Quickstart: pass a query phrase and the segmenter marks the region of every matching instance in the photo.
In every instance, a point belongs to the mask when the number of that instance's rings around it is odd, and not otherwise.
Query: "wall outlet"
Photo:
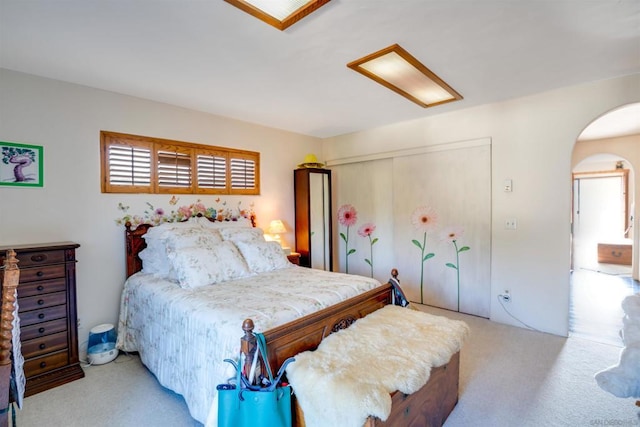
[[[505,290],[502,294],[499,295],[499,298],[504,302],[511,302],[511,295],[509,290]]]
[[[505,221],[505,229],[514,230],[518,229],[517,228],[517,219],[515,218],[507,218]]]

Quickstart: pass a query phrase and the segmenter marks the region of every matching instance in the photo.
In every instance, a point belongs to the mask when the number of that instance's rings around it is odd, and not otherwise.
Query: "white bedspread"
[[[236,358],[239,352],[243,321],[247,318],[254,319],[256,332],[262,332],[380,286],[378,281],[364,277],[293,266],[250,277],[194,289],[181,289],[177,283],[148,274],[138,273],[128,279],[123,290],[118,331],[117,348],[126,351],[138,351],[142,361],[155,375],[161,384],[184,397],[193,418],[205,424],[215,398],[216,386],[234,374],[229,364],[223,363],[224,358]]]

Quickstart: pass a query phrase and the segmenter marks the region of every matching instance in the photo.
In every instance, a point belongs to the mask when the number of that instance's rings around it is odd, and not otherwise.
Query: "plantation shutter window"
[[[206,152],[197,154],[197,186],[198,192],[216,192],[222,194],[227,193],[227,184],[228,180],[227,173],[227,153],[221,152]]]
[[[231,190],[245,191],[249,194],[254,194],[257,184],[257,170],[256,161],[252,158],[248,156],[234,156],[230,158]]]
[[[101,181],[102,193],[166,193],[189,194],[245,194],[260,195],[259,174],[260,153],[256,152],[148,137],[101,131]]]
[[[116,140],[112,140],[103,146],[103,188],[112,190],[108,192],[151,192],[152,186],[152,145],[141,143],[132,144],[126,141]]]
[[[192,150],[181,147],[169,146],[161,146],[157,146],[157,176],[158,192],[163,193],[169,193],[173,192],[182,193],[192,193],[193,180],[192,177],[193,172],[192,161]]]

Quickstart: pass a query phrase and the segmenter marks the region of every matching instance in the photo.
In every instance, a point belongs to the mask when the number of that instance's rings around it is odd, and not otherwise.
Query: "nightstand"
[[[296,265],[299,265],[300,263],[300,253],[295,252],[291,252],[291,253],[287,255],[288,260],[292,263]]]

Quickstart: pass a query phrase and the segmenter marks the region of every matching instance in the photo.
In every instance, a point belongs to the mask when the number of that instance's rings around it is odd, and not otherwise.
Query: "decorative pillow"
[[[170,265],[167,261],[166,251],[160,252],[147,245],[147,247],[140,252],[139,256],[142,261],[142,265],[143,267],[141,271],[144,273],[158,274],[164,276],[169,275]],[[162,256],[162,252],[165,254]]]
[[[222,237],[225,240],[231,241],[235,243],[240,242],[265,242],[264,233],[263,229],[257,228],[231,227],[226,228],[220,228],[219,230]]]
[[[199,247],[212,248],[223,242],[222,237],[218,231],[214,229],[208,229],[201,227],[197,227],[193,228],[179,228],[168,230],[164,233],[164,239],[168,251],[175,251],[190,247]]]
[[[225,281],[248,276],[250,273],[245,262],[235,246],[232,242],[222,242],[213,248],[195,247],[186,248],[173,252],[169,252],[169,259],[176,274],[181,287],[186,288],[196,288]]]
[[[242,254],[252,273],[260,273],[284,268],[288,268],[293,266],[288,259],[279,243],[274,241],[252,242],[237,241],[236,245]]]
[[[197,218],[192,218],[187,221],[181,222],[168,222],[157,225],[149,228],[143,237],[147,242],[152,239],[163,239],[166,237],[166,233],[173,230],[179,229],[198,228],[202,228],[202,227],[197,220]]]
[[[206,218],[202,217],[198,217],[197,220],[200,225],[206,228],[212,228],[216,229],[225,228],[237,228],[239,227],[252,228],[253,226],[250,219],[242,217],[235,220],[223,221],[210,221]]]

